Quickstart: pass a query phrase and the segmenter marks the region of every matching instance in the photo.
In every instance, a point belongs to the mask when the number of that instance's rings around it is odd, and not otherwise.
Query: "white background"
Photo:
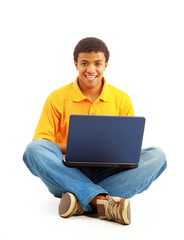
[[[183,95],[184,65],[184,1],[159,0],[119,1],[98,0],[88,1],[81,0],[55,1],[43,0],[19,1],[1,0],[0,5],[0,139],[0,236],[0,240],[21,239],[61,239],[65,237],[72,239],[103,238],[149,239],[175,237],[177,239],[183,239],[183,185],[184,181],[183,174],[183,140],[184,132],[183,123],[184,119],[183,108],[184,99]],[[73,64],[73,50],[78,41],[85,37],[92,36],[100,38],[107,44],[111,54],[108,67],[104,75],[108,83],[128,93],[132,100],[136,115],[147,117],[143,147],[157,145],[165,151],[168,162],[168,168],[149,190],[137,196],[132,199],[132,224],[126,227],[116,223],[100,220],[96,218],[81,216],[68,219],[61,219],[57,213],[59,199],[52,197],[39,179],[31,175],[22,161],[22,156],[26,146],[31,140],[45,100],[52,90],[74,81],[77,73]]]

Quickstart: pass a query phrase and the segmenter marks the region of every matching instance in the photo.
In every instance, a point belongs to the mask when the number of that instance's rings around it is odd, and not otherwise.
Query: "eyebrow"
[[[86,60],[80,60],[80,62],[89,62]],[[97,60],[94,62],[104,62],[101,60]]]

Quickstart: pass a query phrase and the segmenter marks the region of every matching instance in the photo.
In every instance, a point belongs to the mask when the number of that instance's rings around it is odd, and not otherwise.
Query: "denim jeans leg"
[[[165,169],[167,165],[166,158],[166,157],[162,150],[158,148],[154,147],[150,147],[142,150],[139,164],[138,168],[130,169],[131,170],[122,171],[107,178],[99,182],[98,185],[99,185],[107,191],[109,195],[113,196],[117,196],[125,198],[130,198],[134,196],[136,194],[138,194],[149,188],[149,187],[154,180],[156,180]]]
[[[57,197],[61,197],[62,193],[66,192],[70,192],[74,193],[78,200],[81,206],[84,210],[89,211],[93,209],[89,203],[96,195],[101,194],[106,194],[107,192],[101,187],[95,184],[86,176],[82,172],[76,168],[72,168],[66,167],[63,163],[62,158],[62,154],[60,150],[55,143],[42,139],[38,139],[31,142],[27,147],[23,157],[24,162],[32,173],[33,174],[41,179],[46,185],[51,193]]]

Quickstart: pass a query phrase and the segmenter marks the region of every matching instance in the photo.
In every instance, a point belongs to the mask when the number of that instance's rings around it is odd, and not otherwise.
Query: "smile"
[[[85,75],[85,76],[87,79],[92,81],[96,79],[95,78],[97,77],[97,75],[93,76]]]

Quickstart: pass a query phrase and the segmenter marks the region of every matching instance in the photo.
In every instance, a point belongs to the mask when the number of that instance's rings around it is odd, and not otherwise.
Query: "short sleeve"
[[[123,100],[123,103],[120,105],[122,106],[120,112],[121,110],[121,115],[124,116],[135,116],[134,110],[131,99],[130,98],[126,93],[125,97],[126,96]]]
[[[37,126],[35,132],[33,139],[33,140],[38,139],[45,139],[54,142],[56,142],[57,134],[59,131],[60,119],[61,117],[53,98],[51,94],[46,100]]]

